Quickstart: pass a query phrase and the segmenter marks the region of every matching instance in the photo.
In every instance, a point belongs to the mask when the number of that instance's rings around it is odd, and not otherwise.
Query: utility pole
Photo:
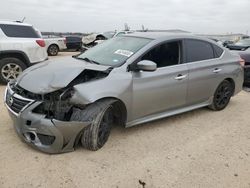
[[[23,20],[22,18],[21,23],[23,23],[26,18],[27,17],[23,17]]]
[[[142,26],[142,30],[143,32],[147,32],[148,29],[146,27],[146,30],[143,24]]]
[[[130,29],[127,23],[124,24],[125,30],[125,31],[129,31]]]

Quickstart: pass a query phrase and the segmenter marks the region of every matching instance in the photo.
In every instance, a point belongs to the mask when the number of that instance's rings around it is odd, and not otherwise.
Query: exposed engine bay
[[[84,109],[85,105],[80,105],[75,103],[71,101],[71,97],[73,96],[74,92],[73,86],[83,83],[93,81],[99,79],[101,79],[107,76],[111,70],[110,68],[109,70],[105,71],[85,70],[81,73],[72,81],[66,87],[50,93],[44,94],[36,94],[28,91],[15,84],[10,84],[11,89],[17,94],[23,97],[37,101],[41,101],[41,104],[34,109],[32,113],[45,114],[47,119],[56,119],[62,121],[70,121],[70,118],[72,114],[74,108],[83,109]]]

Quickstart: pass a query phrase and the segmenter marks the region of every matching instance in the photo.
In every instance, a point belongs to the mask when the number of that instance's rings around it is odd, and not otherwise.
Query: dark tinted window
[[[81,42],[81,38],[79,37],[66,37],[66,41],[69,42]]]
[[[214,57],[214,52],[211,44],[207,42],[198,40],[186,40],[185,45],[186,43],[187,55],[187,62],[192,62],[206,60],[215,58]]]
[[[215,58],[219,58],[222,54],[224,51],[223,49],[216,45],[213,45],[214,50]]]
[[[10,37],[27,38],[40,38],[36,31],[32,28],[34,27],[29,26],[15,25],[10,25],[0,24],[0,27],[5,34],[6,36]]]
[[[163,67],[168,66],[175,65],[179,63],[180,55],[180,42],[170,42],[158,46],[154,48],[144,55],[141,60],[149,60],[155,62],[157,65],[157,67]]]

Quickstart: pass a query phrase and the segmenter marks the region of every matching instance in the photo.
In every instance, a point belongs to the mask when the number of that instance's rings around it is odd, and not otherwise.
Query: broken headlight
[[[74,93],[74,89],[73,88],[69,88],[67,89],[59,96],[59,100],[62,101],[70,99],[73,95]]]
[[[72,112],[72,105],[70,102],[70,98],[73,96],[74,92],[73,88],[68,88],[63,91],[58,91],[48,94],[47,94],[43,97],[44,99],[42,103],[33,110],[34,113],[45,114],[46,116],[46,118],[55,119],[65,121],[69,120],[70,117]]]

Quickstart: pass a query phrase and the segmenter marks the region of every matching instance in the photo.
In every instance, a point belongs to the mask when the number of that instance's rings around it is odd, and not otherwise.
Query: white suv
[[[45,42],[36,31],[31,24],[7,21],[0,21],[0,82],[6,84],[9,80],[16,79],[21,72],[28,67],[34,64],[47,60],[48,58],[45,46]]]

